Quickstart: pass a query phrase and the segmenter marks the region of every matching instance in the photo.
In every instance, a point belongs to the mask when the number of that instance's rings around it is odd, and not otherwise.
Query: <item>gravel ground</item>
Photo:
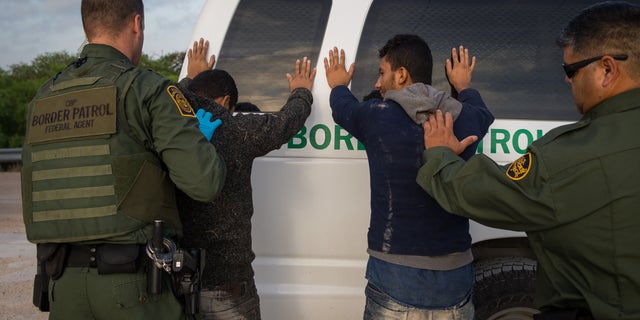
[[[34,320],[47,319],[48,313],[40,312],[32,303],[32,292],[36,261],[35,256],[35,246],[26,240],[21,212],[20,175],[16,172],[0,172],[0,320]]]

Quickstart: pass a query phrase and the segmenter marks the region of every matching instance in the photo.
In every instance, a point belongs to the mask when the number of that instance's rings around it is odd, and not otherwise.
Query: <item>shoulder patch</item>
[[[506,174],[509,178],[515,181],[521,180],[526,177],[530,170],[532,166],[532,156],[530,152],[528,152],[513,162],[507,169]]]
[[[173,85],[169,85],[166,90],[172,99],[174,103],[177,107],[180,113],[183,117],[187,117],[196,118],[196,114],[190,104],[181,91],[177,86]]]

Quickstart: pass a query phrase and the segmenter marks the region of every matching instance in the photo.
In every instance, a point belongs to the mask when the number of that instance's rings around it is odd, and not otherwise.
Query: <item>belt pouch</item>
[[[139,260],[141,246],[137,244],[102,244],[97,249],[97,270],[99,274],[128,273],[136,273],[140,265]]]
[[[57,280],[62,276],[64,269],[67,256],[68,244],[46,243],[44,244],[37,244],[37,260],[39,264],[44,263],[46,274],[52,278],[50,279]]]

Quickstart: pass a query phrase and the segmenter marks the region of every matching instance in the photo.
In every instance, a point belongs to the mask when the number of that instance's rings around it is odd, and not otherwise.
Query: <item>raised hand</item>
[[[348,85],[352,79],[355,68],[355,64],[353,62],[350,66],[348,72],[345,65],[345,53],[342,48],[338,54],[338,48],[334,47],[333,49],[329,51],[329,56],[324,58],[324,64],[326,75],[327,80],[329,87],[333,89],[335,87],[339,85]]]
[[[211,55],[211,56],[208,62],[206,57],[209,47],[209,40],[205,41],[202,37],[199,41],[195,41],[192,48],[188,50],[187,55],[188,60],[187,73],[188,78],[192,79],[196,76],[201,72],[212,69],[215,63],[215,55]]]
[[[459,50],[452,48],[451,58],[446,59],[446,69],[447,77],[451,85],[459,92],[470,87],[471,80],[473,71],[475,67],[476,59],[475,55],[469,60],[469,50],[460,45]]]
[[[296,60],[293,75],[289,73],[286,74],[289,84],[289,88],[292,93],[296,88],[305,88],[311,90],[316,74],[316,68],[311,68],[311,60],[308,60],[307,57],[303,57],[302,63],[299,59]]]

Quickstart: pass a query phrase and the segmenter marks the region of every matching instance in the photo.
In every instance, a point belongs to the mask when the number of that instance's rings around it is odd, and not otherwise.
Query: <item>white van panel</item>
[[[294,141],[307,140],[302,148],[286,144],[269,154],[254,161],[252,180],[255,213],[253,219],[253,248],[257,257],[253,264],[260,299],[263,319],[361,319],[364,306],[364,296],[367,237],[370,213],[369,174],[365,151],[353,148],[357,143],[353,137],[347,143],[346,132],[335,126],[329,105],[330,90],[326,82],[323,59],[334,46],[345,49],[347,66],[354,61],[368,12],[373,0],[333,0],[317,61],[312,61],[318,70],[312,92],[314,100],[311,114],[302,133]],[[487,155],[502,165],[517,159],[530,143],[555,127],[567,123],[566,121],[496,119],[477,151]],[[229,26],[241,0],[207,0],[192,35],[192,42],[202,37],[210,41],[210,53],[219,57]],[[469,228],[474,244],[496,239],[523,238],[523,233],[485,227],[472,221]],[[283,74],[292,70],[282,70],[283,77],[272,81],[286,81]],[[186,67],[182,67],[181,77],[186,76]]]
[[[202,10],[195,24],[194,31],[188,48],[192,48],[192,43],[202,38],[210,41],[209,54],[213,54],[217,57],[221,49],[223,42],[215,39],[224,39],[226,33],[237,6],[240,0],[211,1],[207,0],[203,6]],[[179,78],[182,79],[187,75],[187,71],[186,67],[188,64],[187,56],[185,56],[182,69]]]
[[[253,248],[257,256],[253,264],[256,282],[260,296],[263,319],[357,319],[363,315],[366,255],[366,234],[369,216],[369,179],[366,159],[334,159],[266,157],[255,160],[252,181],[254,187]]]

